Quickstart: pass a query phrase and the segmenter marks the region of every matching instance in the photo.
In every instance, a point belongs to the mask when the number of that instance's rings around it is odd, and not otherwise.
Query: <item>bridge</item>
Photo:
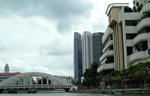
[[[0,90],[16,89],[18,90],[19,89],[63,89],[67,91],[71,88],[72,84],[67,82],[66,78],[61,77],[57,76],[54,76],[49,74],[37,72],[27,72],[29,73],[24,73],[17,75],[5,80],[4,81],[0,83]]]

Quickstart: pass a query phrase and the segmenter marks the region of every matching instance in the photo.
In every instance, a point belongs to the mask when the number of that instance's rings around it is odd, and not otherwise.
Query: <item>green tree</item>
[[[95,62],[93,63],[92,63],[91,67],[89,69],[88,68],[84,74],[84,79],[82,84],[85,86],[92,87],[97,87],[100,79],[100,77],[99,77],[97,72],[98,64],[99,63]]]

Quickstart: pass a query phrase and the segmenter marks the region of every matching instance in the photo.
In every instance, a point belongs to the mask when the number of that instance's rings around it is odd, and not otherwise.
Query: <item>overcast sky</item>
[[[113,2],[122,3],[120,2],[128,3],[128,2],[132,3],[132,0],[0,0],[0,72],[3,72],[4,67],[7,62],[10,67],[10,72],[43,72],[55,75],[64,75],[69,76],[69,75],[73,76],[73,33],[76,31],[82,33],[84,31],[99,32],[104,32],[106,28],[107,24],[107,15],[106,17],[105,12],[107,5]]]

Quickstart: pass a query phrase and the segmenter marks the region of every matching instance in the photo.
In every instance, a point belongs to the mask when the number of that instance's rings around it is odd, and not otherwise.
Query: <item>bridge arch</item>
[[[49,74],[37,72],[27,72],[29,73],[24,73],[17,75],[5,80],[4,81],[0,83],[0,86],[25,86],[40,85],[70,85],[70,84],[64,81],[59,78],[58,78],[55,76]]]

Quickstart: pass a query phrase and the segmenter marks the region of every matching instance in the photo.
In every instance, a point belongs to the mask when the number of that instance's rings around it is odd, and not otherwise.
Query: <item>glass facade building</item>
[[[81,41],[81,34],[77,32],[75,32],[74,35],[74,80],[77,81],[81,81],[82,71],[82,54]]]
[[[102,54],[102,37],[104,33],[100,32],[96,32],[98,33],[93,33],[92,39],[93,41],[93,62],[97,62],[98,64],[99,60],[99,59]]]

